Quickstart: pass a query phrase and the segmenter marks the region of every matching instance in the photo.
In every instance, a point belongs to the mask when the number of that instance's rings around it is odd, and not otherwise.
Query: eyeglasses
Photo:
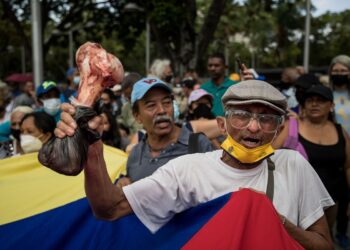
[[[247,111],[241,110],[227,110],[225,114],[226,119],[228,120],[231,126],[237,129],[244,129],[248,127],[253,119],[257,120],[259,128],[264,132],[269,133],[274,133],[278,128],[280,124],[282,124],[283,120],[284,120],[282,116],[280,116],[272,114],[261,114],[251,113]]]

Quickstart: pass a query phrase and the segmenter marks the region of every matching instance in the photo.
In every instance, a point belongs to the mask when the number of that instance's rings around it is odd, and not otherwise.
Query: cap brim
[[[305,94],[305,98],[308,97],[315,95],[321,96],[323,98],[329,101],[333,101],[333,98],[332,98],[326,94],[321,91],[313,90],[315,91],[307,92]]]
[[[56,86],[51,86],[53,87],[48,87],[50,88],[43,90],[45,91],[41,91],[38,93],[36,93],[36,96],[39,97],[44,94],[45,94],[54,89],[58,89],[56,90],[60,92],[60,89]]]
[[[284,115],[286,113],[285,110],[284,110],[276,105],[273,104],[269,102],[262,100],[258,100],[259,99],[255,100],[230,100],[225,103],[225,106],[232,105],[239,105],[250,104],[259,103],[267,106],[277,111],[279,114]]]

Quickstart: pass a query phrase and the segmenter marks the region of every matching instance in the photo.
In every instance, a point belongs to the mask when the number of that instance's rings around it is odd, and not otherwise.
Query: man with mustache
[[[280,132],[287,106],[287,102],[283,94],[266,82],[254,80],[248,80],[235,84],[227,90],[222,99],[225,116],[216,118],[221,131],[227,134],[227,138],[221,145],[222,149],[205,153],[185,155],[170,161],[159,169],[152,175],[122,188],[113,184],[107,173],[103,154],[101,140],[89,146],[88,159],[84,167],[85,181],[85,190],[91,206],[98,218],[113,220],[120,218],[133,212],[151,232],[155,232],[173,218],[175,214],[197,205],[214,199],[228,193],[238,191],[242,188],[249,188],[261,192],[266,192],[278,214],[274,214],[273,221],[280,219],[279,226],[284,227],[288,234],[305,249],[333,249],[332,242],[323,209],[335,205],[318,176],[309,163],[296,151],[280,149],[275,151],[270,144]],[[61,137],[74,134],[73,120],[71,116],[74,112],[65,108],[65,113],[55,132],[56,136]],[[150,101],[146,97],[142,102],[147,112],[151,112],[156,104],[171,108],[171,102],[160,92],[156,92],[155,97],[158,101]],[[166,122],[161,122],[155,125],[154,133],[161,134],[171,129]],[[101,132],[102,125],[100,118],[96,117],[89,124],[90,128]],[[265,223],[265,230],[273,234],[270,225]],[[153,119],[142,120],[146,125],[153,124]],[[253,211],[243,210],[253,216],[257,213],[259,209]],[[152,140],[151,146],[156,145]],[[210,242],[210,237],[205,240]]]
[[[142,79],[135,83],[131,97],[131,103],[134,116],[137,122],[141,123],[146,132],[146,134],[132,150],[128,158],[127,167],[127,174],[131,181],[136,181],[150,175],[156,170],[172,159],[188,153],[189,139],[193,129],[190,123],[184,124],[181,128],[174,123],[174,112],[172,91],[167,84],[157,78],[150,77]],[[205,152],[213,150],[211,142],[207,139],[205,135],[199,135],[198,140],[198,152]],[[124,178],[120,183],[125,186],[127,179]]]

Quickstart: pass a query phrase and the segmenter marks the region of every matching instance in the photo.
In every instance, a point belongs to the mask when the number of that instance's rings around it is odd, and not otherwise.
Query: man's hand
[[[240,71],[241,79],[243,81],[247,80],[251,80],[254,79],[253,73],[244,65],[246,64],[242,64],[243,70]]]
[[[54,132],[56,137],[60,138],[64,138],[66,136],[73,136],[77,127],[77,124],[73,117],[76,111],[75,107],[72,105],[67,103],[63,103],[61,106],[62,111],[61,115],[61,119],[58,123],[56,128]],[[88,122],[89,128],[93,130],[97,130],[100,134],[103,132],[103,126],[102,117],[100,116],[96,116]]]

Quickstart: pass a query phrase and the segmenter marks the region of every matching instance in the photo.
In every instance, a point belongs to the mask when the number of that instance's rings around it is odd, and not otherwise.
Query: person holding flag
[[[221,98],[225,115],[217,118],[219,129],[228,136],[221,145],[222,149],[210,152],[185,155],[170,161],[159,169],[152,175],[121,188],[112,183],[107,173],[100,140],[89,146],[88,159],[84,167],[85,181],[85,192],[96,217],[108,220],[115,220],[133,212],[151,232],[156,232],[172,219],[174,215],[195,206],[215,199],[230,192],[240,193],[243,187],[267,194],[276,212],[276,218],[271,216],[271,223],[264,224],[262,230],[274,234],[277,241],[281,237],[272,226],[276,219],[288,236],[294,239],[295,249],[333,249],[332,242],[323,209],[335,205],[316,173],[310,165],[299,153],[289,150],[274,150],[271,144],[279,133],[283,124],[287,106],[286,98],[280,92],[267,82],[255,80],[246,80],[231,86]],[[72,117],[75,111],[73,106],[65,105],[55,133],[57,137],[71,136],[75,133],[76,123]],[[239,212],[247,214],[259,221],[265,216],[253,217],[264,207],[258,207],[255,211],[236,202],[236,211],[238,203],[244,210]],[[100,117],[96,117],[88,123],[90,128],[101,132],[103,125]],[[236,234],[250,233],[244,230],[244,220]],[[212,236],[201,241],[209,246]],[[229,244],[239,244],[240,238]]]

